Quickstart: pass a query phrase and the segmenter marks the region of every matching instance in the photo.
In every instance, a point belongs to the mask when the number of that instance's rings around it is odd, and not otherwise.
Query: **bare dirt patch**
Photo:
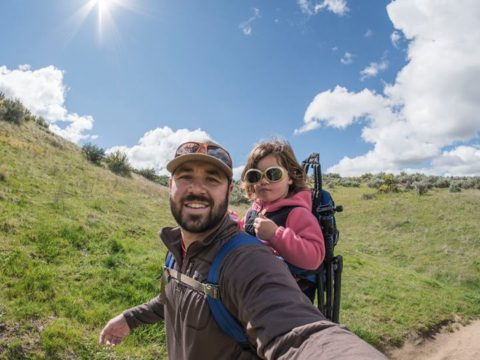
[[[389,352],[389,358],[393,360],[476,360],[480,359],[480,320],[476,320],[466,326],[456,323],[443,327],[438,333],[427,336],[420,336],[415,339],[408,340],[402,347]]]

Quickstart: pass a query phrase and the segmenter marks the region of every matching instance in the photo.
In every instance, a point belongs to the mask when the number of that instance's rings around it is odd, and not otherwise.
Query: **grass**
[[[338,204],[343,204],[346,211],[337,216],[338,225],[341,230],[341,237],[337,250],[345,259],[341,321],[345,323],[354,331],[378,347],[383,348],[401,343],[408,332],[423,332],[439,323],[452,319],[455,313],[465,317],[474,317],[480,315],[480,273],[479,260],[480,225],[476,219],[480,205],[480,191],[468,190],[461,193],[451,193],[445,190],[435,190],[424,196],[419,196],[413,193],[401,193],[377,195],[374,199],[364,200],[363,194],[371,191],[366,188],[336,188],[332,192]]]
[[[83,159],[77,147],[29,123],[20,127],[0,121],[0,153],[2,173],[8,174],[0,183],[0,321],[5,329],[0,334],[0,358],[34,358],[45,359],[86,358],[112,358],[112,352],[99,348],[96,344],[99,331],[109,318],[127,308],[148,300],[158,291],[157,279],[161,269],[164,252],[157,234],[160,227],[173,224],[168,205],[168,193],[166,189],[137,176],[130,179],[121,178],[102,168],[91,164]],[[135,333],[125,346],[113,354],[114,358],[157,358],[165,355],[163,331],[151,328]],[[147,343],[146,349],[137,350],[134,343]]]
[[[135,175],[131,178],[122,178],[101,167],[89,163],[81,155],[80,148],[31,123],[18,126],[0,121],[0,359],[149,359],[166,358],[164,329],[161,324],[137,329],[123,345],[111,350],[98,347],[96,338],[106,321],[127,308],[149,300],[158,292],[158,278],[163,263],[164,251],[157,234],[161,227],[175,224],[169,212],[167,189]],[[337,203],[344,205],[345,211],[336,217],[342,236],[335,252],[344,256],[341,321],[361,337],[381,349],[400,344],[410,332],[425,332],[460,315],[464,320],[480,314],[480,225],[477,218],[480,205],[480,191],[474,189],[452,194],[446,190],[432,190],[422,197],[412,193],[377,194],[373,197],[364,195],[373,191],[365,187],[347,188],[338,186],[330,191]],[[235,208],[241,214],[245,207]]]

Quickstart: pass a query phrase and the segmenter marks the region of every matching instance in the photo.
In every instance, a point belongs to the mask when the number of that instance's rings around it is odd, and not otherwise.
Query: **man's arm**
[[[163,320],[164,316],[164,307],[162,299],[162,294],[161,294],[146,303],[132,308],[125,311],[123,314],[130,329],[134,329],[134,328],[144,324],[153,324]]]
[[[161,302],[162,296],[161,294],[146,303],[127,310],[123,313],[111,319],[102,330],[99,337],[99,345],[115,346],[122,342],[125,337],[128,336],[131,330],[143,324],[152,324],[162,320],[164,310],[162,300]]]
[[[352,333],[339,325],[327,320],[300,290],[284,262],[272,255],[267,247],[255,246],[243,246],[231,252],[225,259],[220,272],[220,292],[225,306],[245,327],[249,339],[255,346],[260,357],[270,359],[309,359],[313,358],[360,359],[386,359],[382,354]],[[331,357],[327,351],[335,355]]]
[[[307,359],[320,358],[324,360],[385,360],[387,359],[383,354],[342,326],[326,320],[309,324],[296,328],[284,335],[278,337],[270,344],[266,347],[265,356],[268,359],[288,360],[293,359]]]

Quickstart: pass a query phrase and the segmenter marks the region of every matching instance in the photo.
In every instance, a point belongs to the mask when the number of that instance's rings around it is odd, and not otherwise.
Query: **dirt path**
[[[453,325],[454,332],[450,332],[445,328],[429,339],[418,339],[415,341],[408,341],[402,348],[397,349],[390,353],[389,358],[393,360],[476,360],[480,359],[480,320],[477,320],[464,327],[458,324]]]

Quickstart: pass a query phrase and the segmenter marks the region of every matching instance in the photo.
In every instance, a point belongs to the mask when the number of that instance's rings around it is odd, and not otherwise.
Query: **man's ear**
[[[229,193],[230,195],[233,191],[234,187],[233,179],[229,186]]]
[[[170,190],[172,186],[172,178],[169,178],[168,182],[168,186]]]

